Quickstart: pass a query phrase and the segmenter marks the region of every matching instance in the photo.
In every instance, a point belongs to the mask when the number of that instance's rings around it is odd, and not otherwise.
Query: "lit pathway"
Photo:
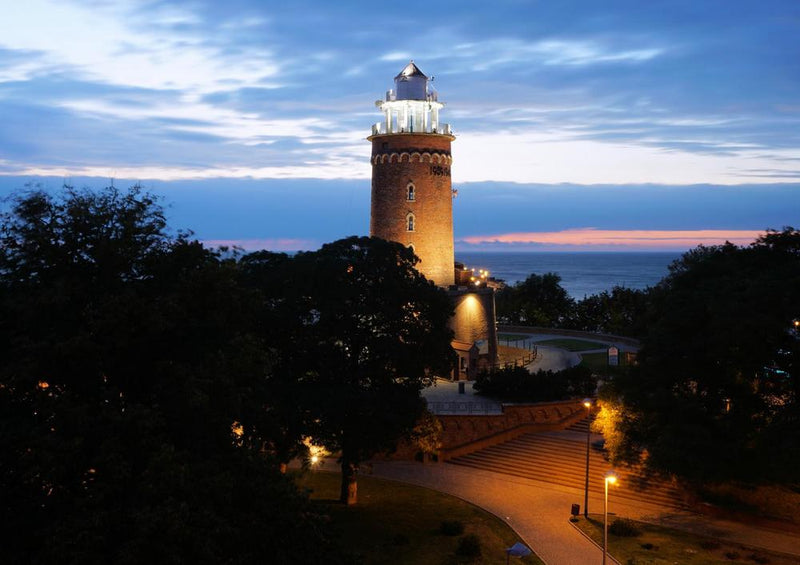
[[[600,565],[603,552],[574,529],[568,521],[571,503],[583,503],[583,490],[544,483],[481,470],[446,464],[426,464],[407,462],[374,462],[372,475],[419,485],[457,496],[481,507],[505,520],[533,550],[549,565]],[[800,555],[800,548],[796,535],[751,527],[746,525],[678,511],[664,512],[660,507],[641,501],[635,502],[616,500],[613,489],[625,487],[612,487],[609,497],[609,513],[703,534],[755,547],[759,547]],[[590,493],[589,510],[591,514],[602,512],[603,501],[601,496]]]
[[[514,529],[524,542],[548,565],[601,565],[602,552],[568,523],[571,503],[583,503],[583,492],[576,496],[574,489],[567,489],[481,470],[464,468],[446,464],[425,464],[402,462],[374,462],[373,475],[415,484],[453,495],[479,506],[501,518]],[[602,500],[590,500],[590,512],[602,509]]]

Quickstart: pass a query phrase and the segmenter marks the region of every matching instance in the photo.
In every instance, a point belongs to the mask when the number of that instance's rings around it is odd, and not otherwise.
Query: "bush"
[[[523,367],[516,366],[480,372],[473,386],[474,390],[483,395],[500,397],[511,400],[524,401],[551,401],[577,397],[593,396],[596,389],[597,381],[588,367],[580,365],[560,371],[539,371],[531,373]]]
[[[725,553],[725,557],[730,560],[737,560],[740,558],[740,554],[738,552],[734,551],[729,551]]]
[[[770,559],[767,557],[763,555],[757,554],[752,554],[748,556],[748,559],[760,564],[766,564],[770,563]]]
[[[474,534],[468,534],[460,539],[455,553],[459,556],[474,559],[481,556],[482,552],[480,539]]]
[[[700,543],[700,547],[705,550],[712,551],[720,548],[720,543],[714,540],[705,540]]]
[[[455,536],[463,534],[464,530],[464,524],[460,521],[455,520],[453,521],[442,521],[440,525],[440,533],[444,535],[451,536]]]
[[[629,519],[622,518],[618,518],[613,521],[609,527],[609,532],[614,535],[620,537],[634,537],[638,536],[642,533],[635,522]]]

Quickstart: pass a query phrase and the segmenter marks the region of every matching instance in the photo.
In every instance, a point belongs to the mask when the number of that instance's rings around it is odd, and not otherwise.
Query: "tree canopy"
[[[359,463],[379,452],[393,449],[399,439],[411,433],[425,406],[419,392],[437,375],[448,375],[453,366],[452,333],[448,326],[453,307],[446,294],[415,270],[416,258],[411,250],[399,244],[375,238],[353,237],[322,246],[319,251],[300,254],[295,258],[284,297],[298,324],[283,327],[296,350],[291,359],[291,373],[307,381],[306,400],[316,419],[312,436],[332,452],[340,451],[343,476],[341,501],[352,503],[356,500],[356,475]]]
[[[568,318],[572,310],[574,303],[564,288],[560,285],[561,279],[558,274],[550,272],[542,275],[532,274],[525,280],[514,285],[502,288],[497,295],[497,311],[498,317],[512,324],[523,324],[535,326],[554,327],[560,327]]]
[[[334,563],[341,555],[305,498],[277,468],[265,448],[272,430],[253,424],[267,396],[264,384],[274,365],[256,304],[264,302],[244,280],[236,260],[206,249],[187,234],[169,234],[158,200],[136,188],[124,191],[111,187],[99,192],[66,190],[55,197],[37,189],[14,197],[2,218],[0,237],[0,510],[4,563],[261,563],[267,554],[275,564],[318,561],[302,549],[312,543]]]
[[[631,289],[617,286],[608,291],[585,297],[578,301],[573,300],[561,285],[561,277],[555,273],[537,274],[533,273],[524,281],[502,288],[496,295],[498,319],[504,323],[578,330],[636,337],[643,335],[650,290]]]
[[[646,453],[646,463],[653,469],[697,479],[800,480],[800,407],[797,396],[800,391],[800,340],[794,322],[800,319],[800,232],[788,227],[782,231],[770,231],[747,248],[729,244],[694,249],[670,266],[670,273],[653,292],[645,336],[637,370],[617,378],[608,393],[608,402],[615,406],[617,416],[614,421],[619,440],[614,455],[620,458]]]

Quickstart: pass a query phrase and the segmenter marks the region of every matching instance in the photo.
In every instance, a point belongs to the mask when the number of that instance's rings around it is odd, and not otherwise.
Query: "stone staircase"
[[[460,465],[584,490],[585,486],[586,436],[590,420],[586,418],[561,431],[524,434],[512,440],[448,460],[449,464]],[[667,482],[653,478],[647,478],[635,468],[614,468],[620,480],[615,486],[610,487],[610,495],[615,498],[649,503],[676,509],[685,507],[679,490]],[[604,495],[604,474],[612,468],[603,451],[592,446],[590,458],[589,491],[595,494]],[[591,434],[592,443],[603,438],[599,435]]]

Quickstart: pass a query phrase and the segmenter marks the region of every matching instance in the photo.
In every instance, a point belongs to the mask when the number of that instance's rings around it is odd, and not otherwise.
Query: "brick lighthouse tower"
[[[453,216],[453,192],[451,182],[451,142],[455,140],[449,125],[439,122],[439,112],[444,106],[431,86],[429,78],[411,61],[395,78],[395,88],[387,92],[384,100],[377,101],[376,106],[383,112],[383,120],[372,126],[372,135],[368,138],[372,143],[372,179],[370,235],[401,243],[412,248],[420,260],[417,268],[426,278],[447,289],[456,312],[449,323],[455,334],[453,346],[460,358],[459,368],[455,372],[456,378],[473,378],[479,367],[494,364],[497,358],[497,342],[493,288],[487,287],[485,282],[472,277],[461,264],[457,270],[454,259]]]
[[[385,100],[376,101],[376,106],[384,113],[384,120],[374,125],[369,139],[372,143],[372,182],[370,235],[402,243],[413,248],[420,261],[417,267],[420,272],[438,285],[447,287],[454,284],[454,257],[451,178],[450,173],[452,136],[448,125],[439,122],[439,111],[445,105],[438,101],[436,92],[431,88],[429,79],[412,61],[395,78],[395,89],[387,91]]]

